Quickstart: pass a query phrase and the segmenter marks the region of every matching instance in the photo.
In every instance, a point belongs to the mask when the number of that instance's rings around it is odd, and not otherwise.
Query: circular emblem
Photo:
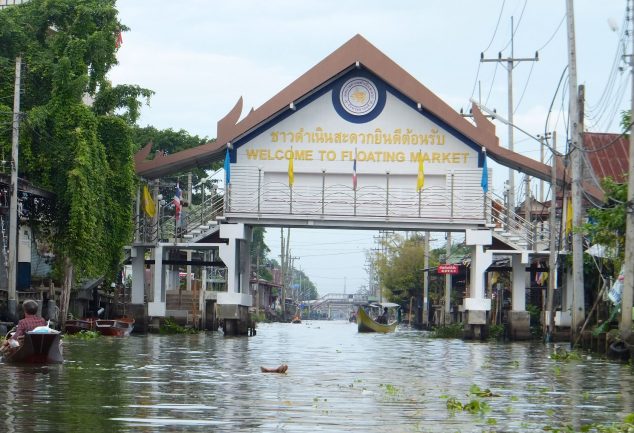
[[[376,86],[369,80],[365,78],[352,78],[345,82],[341,88],[339,97],[341,105],[347,113],[356,116],[364,116],[371,112],[376,106],[378,102],[378,91]]]

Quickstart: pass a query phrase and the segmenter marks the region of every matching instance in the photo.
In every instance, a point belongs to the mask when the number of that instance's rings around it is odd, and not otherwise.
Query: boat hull
[[[64,328],[66,334],[76,334],[82,331],[94,331],[95,325],[95,321],[90,319],[75,319],[71,320],[67,320]]]
[[[63,359],[61,343],[61,335],[57,333],[38,333],[28,332],[24,337],[19,347],[14,349],[9,349],[3,353],[2,357],[5,362],[12,363],[35,364],[62,363]]]
[[[113,319],[109,320],[103,319],[96,320],[95,325],[95,330],[102,335],[107,336],[111,336],[124,337],[130,335],[134,327],[134,319],[126,318],[122,318],[120,319]]]
[[[389,324],[380,324],[375,321],[367,314],[363,308],[359,308],[357,315],[358,332],[366,332],[387,333],[394,332],[397,326],[397,322],[393,322]]]

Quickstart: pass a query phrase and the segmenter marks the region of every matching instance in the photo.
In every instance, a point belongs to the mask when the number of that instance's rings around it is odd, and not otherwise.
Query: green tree
[[[624,259],[625,245],[626,217],[627,189],[627,184],[616,183],[610,178],[605,178],[602,182],[602,186],[605,191],[604,207],[594,208],[588,209],[589,222],[584,225],[582,229],[588,236],[592,244],[600,244],[605,246],[615,253],[616,259],[614,265],[614,269],[618,272]]]
[[[104,275],[112,278],[119,265],[124,245],[129,242],[132,232],[132,203],[135,182],[131,125],[138,117],[140,100],[149,98],[152,92],[137,86],[111,86],[105,74],[116,64],[116,41],[118,33],[127,29],[118,21],[115,0],[32,0],[25,4],[0,11],[0,66],[5,72],[18,53],[24,58],[22,110],[24,120],[20,138],[20,175],[56,194],[50,231],[57,261],[57,268],[63,275],[63,295],[60,303],[61,319],[65,319],[71,287],[77,280]],[[13,74],[2,73],[0,77],[0,101],[10,100],[12,93]],[[7,155],[9,142],[8,133],[0,130],[2,151]],[[86,104],[85,100],[94,100],[94,105]]]

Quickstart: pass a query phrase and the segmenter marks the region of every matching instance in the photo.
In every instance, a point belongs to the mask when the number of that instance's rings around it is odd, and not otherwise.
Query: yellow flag
[[[145,213],[150,217],[154,217],[156,212],[155,203],[151,195],[147,185],[144,185],[143,189],[142,206]]]
[[[573,214],[572,201],[570,197],[567,200],[566,217],[565,232],[567,236],[572,230],[573,224]]]
[[[417,187],[417,192],[419,192],[423,189],[424,185],[424,172],[423,159],[421,154],[419,151],[418,166]]]
[[[291,149],[291,157],[289,158],[288,171],[288,178],[289,186],[293,186],[294,182],[294,163],[293,165],[294,159],[294,152],[292,148]]]

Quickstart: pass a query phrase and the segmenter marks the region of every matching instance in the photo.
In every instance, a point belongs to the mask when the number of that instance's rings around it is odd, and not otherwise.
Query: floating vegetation
[[[463,338],[464,328],[464,323],[455,323],[453,324],[445,325],[434,328],[431,333],[429,337],[436,338]]]
[[[398,387],[395,386],[391,384],[380,384],[380,387],[384,387],[385,389],[385,393],[390,396],[394,396],[398,395],[400,391],[399,391]]]
[[[168,317],[161,325],[159,332],[161,334],[197,334],[199,331],[193,328],[188,327],[184,327],[178,324]]]
[[[563,347],[559,346],[556,346],[554,352],[550,356],[551,359],[558,361],[577,361],[582,360],[582,356],[576,351],[569,351]]]
[[[472,384],[470,388],[470,394],[476,395],[476,396],[485,398],[488,397],[498,397],[501,395],[493,393],[489,388],[483,390],[477,385],[476,384]]]
[[[95,339],[101,336],[100,332],[95,331],[83,330],[79,332],[74,334],[65,334],[64,337],[66,339],[90,340]]]

